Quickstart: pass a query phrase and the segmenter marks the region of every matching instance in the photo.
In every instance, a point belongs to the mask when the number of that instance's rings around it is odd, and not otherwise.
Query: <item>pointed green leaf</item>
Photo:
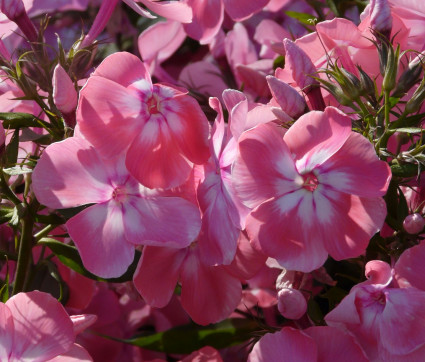
[[[317,19],[316,17],[310,14],[306,13],[291,11],[285,11],[285,14],[292,18],[293,18],[297,20],[301,23],[307,25],[313,25]]]
[[[14,132],[12,137],[6,149],[7,164],[10,165],[15,165],[17,162],[18,153],[19,145],[19,129],[16,129]]]
[[[247,319],[238,319],[228,319],[217,324],[206,326],[205,327],[192,324],[176,327],[166,331],[149,335],[134,337],[130,339],[117,339],[110,337],[109,338],[151,350],[169,353],[184,354],[190,353],[205,346],[211,346],[217,349],[221,349],[240,344],[247,341],[253,337],[253,333],[262,329],[257,322]]]
[[[46,122],[38,118],[31,114],[25,113],[0,113],[0,120],[3,120],[3,127],[6,129],[14,129],[26,127],[50,128],[50,125]]]

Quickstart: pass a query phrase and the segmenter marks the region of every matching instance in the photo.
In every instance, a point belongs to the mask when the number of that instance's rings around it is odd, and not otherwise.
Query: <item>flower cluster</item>
[[[0,302],[0,359],[6,361],[142,361],[146,360],[217,361],[329,361],[345,359],[360,361],[425,360],[424,266],[425,248],[424,120],[425,114],[425,12],[419,1],[373,0],[368,4],[348,1],[226,0],[195,1],[115,0],[60,0],[52,7],[48,1],[0,0]]]

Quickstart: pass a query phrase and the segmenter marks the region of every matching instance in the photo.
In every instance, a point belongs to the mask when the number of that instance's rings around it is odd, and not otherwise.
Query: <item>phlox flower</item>
[[[170,188],[182,184],[188,177],[194,163],[199,164],[206,162],[209,156],[208,139],[209,126],[206,118],[197,102],[184,90],[161,84],[152,84],[150,76],[141,60],[130,53],[118,52],[107,57],[90,77],[81,91],[77,113],[77,121],[82,135],[93,144],[103,157],[114,157],[122,151],[126,151],[125,164],[130,173],[145,186],[151,188]]]
[[[355,361],[364,362],[368,361],[364,353],[353,337],[347,333],[343,333],[336,328],[325,326],[317,326],[303,330],[299,330],[289,327],[285,327],[281,331],[271,334],[269,333],[265,335],[254,345],[253,349],[248,357],[248,362],[295,362],[316,361],[331,362],[344,360],[348,355],[350,360]]]
[[[383,225],[386,214],[386,207],[382,197],[386,192],[391,175],[389,166],[377,157],[373,147],[365,137],[351,131],[351,119],[336,109],[329,106],[324,112],[314,111],[303,115],[282,137],[276,125],[272,123],[261,125],[243,133],[239,140],[239,154],[232,170],[233,182],[237,194],[247,207],[254,208],[246,220],[246,230],[255,248],[274,258],[286,269],[308,272],[318,268],[325,262],[328,254],[338,260],[355,257],[364,252],[370,239]]]
[[[377,260],[367,262],[365,273],[368,280],[353,287],[348,295],[341,302],[338,306],[324,317],[328,325],[337,327],[347,331],[355,337],[371,360],[388,361],[420,361],[425,359],[425,313],[423,307],[425,300],[425,292],[423,278],[423,260],[425,252],[423,243],[405,251],[392,269],[387,263]]]
[[[94,274],[107,278],[121,276],[134,259],[134,245],[153,245],[183,248],[190,244],[197,236],[200,228],[199,213],[198,208],[182,198],[174,197],[162,197],[157,191],[147,189],[138,183],[126,170],[122,156],[109,160],[101,159],[95,149],[85,139],[74,137],[51,145],[45,150],[33,172],[33,190],[40,203],[55,209],[68,208],[83,205],[91,205],[67,221],[66,225],[68,232],[78,249],[85,267]]]
[[[25,293],[20,293],[12,297],[5,303],[0,303],[0,361],[22,361],[40,362],[49,361],[92,361],[87,351],[75,342],[76,335],[96,320],[95,316],[84,315],[70,317],[60,303],[49,294],[37,291]]]

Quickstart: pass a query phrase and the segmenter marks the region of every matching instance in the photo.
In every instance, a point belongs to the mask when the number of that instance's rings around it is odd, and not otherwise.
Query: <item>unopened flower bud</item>
[[[425,99],[425,79],[423,79],[421,83],[412,96],[406,104],[405,108],[405,112],[408,114],[412,113],[416,113],[421,107]]]
[[[420,80],[421,73],[423,68],[422,61],[423,56],[418,56],[412,61],[408,65],[408,66],[401,75],[397,83],[397,85],[392,95],[394,97],[401,97],[410,90],[413,86],[415,84]]]
[[[0,0],[0,11],[5,14],[8,19],[16,23],[20,29],[26,37],[30,42],[37,42],[37,32],[33,24],[29,18],[22,0]]]
[[[414,213],[407,216],[403,222],[403,227],[407,233],[412,234],[418,234],[424,229],[425,225],[425,221],[423,217],[418,213]]]
[[[278,309],[281,314],[286,318],[295,320],[299,319],[306,313],[307,309],[307,303],[305,298],[303,294],[298,290],[290,288],[282,288],[278,293]]]
[[[372,29],[386,37],[387,39],[391,39],[390,38],[392,27],[392,19],[391,10],[389,4],[387,0],[371,0],[371,25]]]
[[[400,47],[398,44],[396,51],[395,53],[392,47],[389,48],[388,57],[388,59],[386,65],[384,77],[382,85],[382,88],[386,91],[390,91],[395,88],[397,76],[399,63],[399,53]]]
[[[360,95],[361,86],[360,81],[354,74],[350,72],[343,68],[338,68],[337,80],[348,99],[352,100],[356,100]]]
[[[359,66],[358,65],[358,69],[360,77],[360,82],[361,92],[371,96],[375,96],[375,86],[374,82],[367,73],[363,71],[363,69]]]

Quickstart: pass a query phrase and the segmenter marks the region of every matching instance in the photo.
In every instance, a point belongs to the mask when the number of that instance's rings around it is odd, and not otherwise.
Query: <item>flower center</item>
[[[319,182],[316,176],[313,172],[310,172],[302,176],[304,181],[302,187],[303,187],[309,191],[313,192],[318,187],[319,183]]]
[[[147,104],[148,108],[148,112],[151,114],[156,114],[160,113],[159,110],[159,100],[153,95],[148,99]]]
[[[113,199],[117,202],[124,202],[127,197],[127,192],[125,186],[119,186],[115,187],[112,193],[112,199]]]

